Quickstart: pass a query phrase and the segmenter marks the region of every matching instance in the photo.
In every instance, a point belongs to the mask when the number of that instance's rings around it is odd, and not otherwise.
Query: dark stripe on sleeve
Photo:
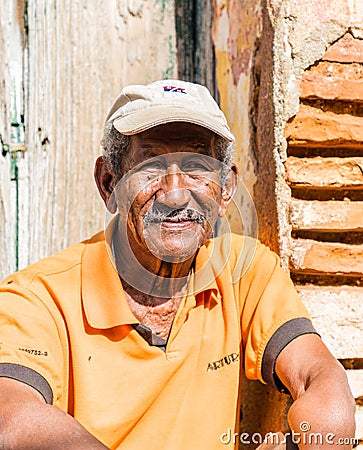
[[[265,349],[262,361],[262,377],[265,382],[283,392],[287,392],[287,389],[283,385],[275,373],[275,364],[277,358],[281,352],[291,341],[300,336],[306,334],[318,334],[309,319],[305,318],[296,318],[285,323],[279,328],[275,332],[270,339]]]
[[[44,377],[32,369],[21,365],[8,363],[0,363],[0,377],[5,377],[17,380],[26,384],[34,388],[43,396],[45,400],[48,404],[52,404],[53,400],[53,393],[51,388],[49,384]]]

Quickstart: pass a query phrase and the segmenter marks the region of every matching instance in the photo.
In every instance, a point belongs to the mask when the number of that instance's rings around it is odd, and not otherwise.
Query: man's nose
[[[162,178],[161,183],[161,195],[157,199],[158,203],[159,203],[170,208],[177,209],[182,208],[187,206],[191,198],[191,194],[186,185],[186,179],[185,175],[179,168],[177,164],[172,164],[168,166],[166,173]]]

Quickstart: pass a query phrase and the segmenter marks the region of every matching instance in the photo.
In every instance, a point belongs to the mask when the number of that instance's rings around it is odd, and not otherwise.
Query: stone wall
[[[259,217],[259,238],[280,254],[282,267],[290,272],[325,342],[346,368],[357,403],[358,430],[356,435],[361,438],[362,367],[363,349],[362,265],[362,186],[362,55],[363,6],[359,0],[314,0],[310,2],[291,0],[250,0],[245,2],[214,0],[213,35],[215,50],[217,84],[221,104],[237,137],[236,160],[242,178],[253,197]],[[244,380],[242,384],[241,432],[253,433],[283,430],[287,426],[286,415],[291,399],[255,382]],[[230,210],[232,228],[239,233],[240,227],[235,212]],[[257,446],[252,444],[239,447],[250,450]]]
[[[289,271],[324,341],[346,369],[357,405],[357,437],[362,440],[363,348],[363,289],[361,285],[363,278],[363,144],[362,66],[363,6],[361,2],[315,0],[309,3],[292,1],[268,1],[264,4],[263,17],[262,50],[266,56],[272,54],[272,71],[267,67],[262,67],[257,130],[257,181],[254,187],[255,199],[259,213],[262,240],[270,244],[280,254],[283,267]],[[277,207],[270,207],[265,198],[271,199]],[[287,404],[281,399],[282,412]]]
[[[363,329],[362,310],[363,288],[361,284],[363,276],[363,100],[362,92],[363,72],[363,44],[359,33],[350,30],[330,46],[320,60],[305,70],[300,83],[300,109],[286,127],[287,149],[288,158],[285,163],[286,180],[291,189],[289,217],[292,228],[290,266],[293,279],[326,344],[347,369],[347,373],[357,404],[357,437],[363,442],[362,398],[363,394]],[[354,360],[356,369],[349,369]]]

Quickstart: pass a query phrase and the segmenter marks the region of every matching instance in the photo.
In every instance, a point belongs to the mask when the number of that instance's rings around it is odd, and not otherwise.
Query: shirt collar
[[[85,313],[88,322],[92,327],[101,329],[110,328],[120,325],[138,323],[136,319],[129,308],[117,271],[112,262],[108,254],[104,237],[104,233],[101,232],[96,235],[86,244],[82,257],[82,300]]]
[[[213,290],[215,294],[219,294],[219,291],[217,283],[218,271],[213,265],[211,261],[211,255],[213,254],[214,242],[213,240],[208,240],[198,251],[195,262],[194,270],[192,274],[193,278],[190,285],[193,286],[193,294],[196,295],[201,292],[208,290]]]
[[[105,329],[127,324],[135,324],[139,323],[130,310],[118,273],[108,253],[104,232],[100,232],[88,241],[85,246],[82,257],[81,276],[81,292],[83,307],[87,321],[92,328]],[[211,255],[214,247],[213,240],[209,240],[204,246],[199,249],[195,263],[195,269],[190,284],[194,296],[204,291],[213,290],[213,296],[216,300],[220,299],[219,289],[216,281],[219,271],[217,267],[211,263]]]

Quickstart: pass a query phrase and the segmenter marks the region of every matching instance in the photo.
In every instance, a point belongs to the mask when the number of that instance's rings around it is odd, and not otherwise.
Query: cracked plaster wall
[[[259,238],[280,254],[283,268],[287,271],[291,250],[290,242],[291,228],[288,218],[288,211],[291,200],[291,193],[286,181],[284,163],[287,157],[287,145],[285,137],[286,123],[299,109],[299,84],[304,71],[322,57],[330,45],[341,38],[348,30],[355,38],[363,38],[363,3],[359,0],[314,0],[307,2],[296,0],[250,0],[245,2],[214,0],[214,12],[213,33],[216,55],[217,83],[219,90],[221,107],[225,112],[237,138],[236,159],[240,174],[254,200],[259,216]],[[284,430],[287,426],[286,413],[290,404],[290,398],[256,382],[244,380],[241,387],[244,397],[241,410],[242,422],[241,432],[253,433]],[[232,226],[239,231],[239,221],[234,218],[236,211],[230,210]],[[254,449],[257,444],[241,445],[241,449]]]

